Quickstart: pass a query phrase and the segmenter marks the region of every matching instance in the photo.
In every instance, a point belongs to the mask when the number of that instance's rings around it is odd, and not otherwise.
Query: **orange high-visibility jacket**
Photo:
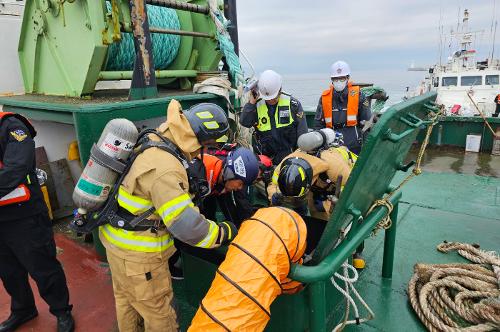
[[[357,126],[357,118],[359,106],[360,90],[360,86],[354,86],[350,81],[348,84],[348,91],[347,114],[347,126]],[[333,88],[332,84],[328,90],[323,91],[322,96],[322,104],[323,114],[325,122],[327,128],[333,128],[332,106]]]
[[[207,154],[203,154],[203,163],[205,167],[206,173],[206,178],[209,183],[209,185],[212,192],[217,183],[217,181],[223,168],[223,164],[224,164],[223,160],[215,156]]]

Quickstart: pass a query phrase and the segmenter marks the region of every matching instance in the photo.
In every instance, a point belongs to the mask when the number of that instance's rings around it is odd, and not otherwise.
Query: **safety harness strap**
[[[107,167],[120,174],[122,174],[126,168],[126,163],[122,162],[111,157],[104,153],[99,149],[95,143],[94,143],[91,149],[90,153],[94,160],[99,164],[104,167]]]

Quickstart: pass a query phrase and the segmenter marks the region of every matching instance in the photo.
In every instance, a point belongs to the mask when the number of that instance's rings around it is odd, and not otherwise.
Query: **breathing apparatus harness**
[[[171,141],[163,136],[157,131],[153,129],[146,129],[140,133],[132,154],[129,157],[126,162],[115,162],[114,167],[117,172],[121,174],[107,200],[103,207],[83,215],[76,213],[75,218],[70,225],[70,228],[79,233],[89,233],[94,229],[102,225],[109,223],[114,227],[132,231],[143,231],[149,229],[155,234],[162,225],[161,220],[152,220],[146,219],[156,211],[154,206],[139,215],[134,215],[122,208],[118,204],[117,197],[119,189],[126,175],[127,175],[135,160],[141,153],[150,148],[158,148],[169,153],[181,162],[187,173],[189,182],[189,192],[196,195],[192,200],[195,204],[203,198],[209,191],[208,183],[206,179],[205,168],[202,161],[198,162],[196,158],[189,162],[180,149]],[[106,158],[106,155],[94,148],[90,151],[98,161],[99,157]],[[150,134],[154,135],[160,139],[160,141],[154,141],[149,138]]]

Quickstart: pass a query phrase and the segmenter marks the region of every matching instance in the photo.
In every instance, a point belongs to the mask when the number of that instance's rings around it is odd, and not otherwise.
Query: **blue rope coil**
[[[106,71],[119,71],[132,70],[134,65],[135,53],[134,42],[132,33],[121,33],[121,42],[111,44],[108,48],[108,54],[106,66]],[[153,33],[151,43],[155,66],[156,70],[163,70],[167,68],[177,56],[179,50],[181,37],[177,35]],[[150,27],[156,27],[166,29],[180,30],[180,24],[179,19],[175,10],[168,8],[147,5],[148,19]],[[111,2],[106,2],[108,12],[111,12]]]

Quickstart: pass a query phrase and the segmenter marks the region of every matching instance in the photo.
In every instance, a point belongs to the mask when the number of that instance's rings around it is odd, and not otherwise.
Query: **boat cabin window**
[[[457,86],[458,80],[458,78],[456,77],[443,77],[442,82],[442,86]]]
[[[482,76],[462,76],[461,79],[461,86],[473,86],[482,85]]]
[[[485,84],[488,85],[498,85],[499,83],[499,75],[486,75],[486,80]]]

